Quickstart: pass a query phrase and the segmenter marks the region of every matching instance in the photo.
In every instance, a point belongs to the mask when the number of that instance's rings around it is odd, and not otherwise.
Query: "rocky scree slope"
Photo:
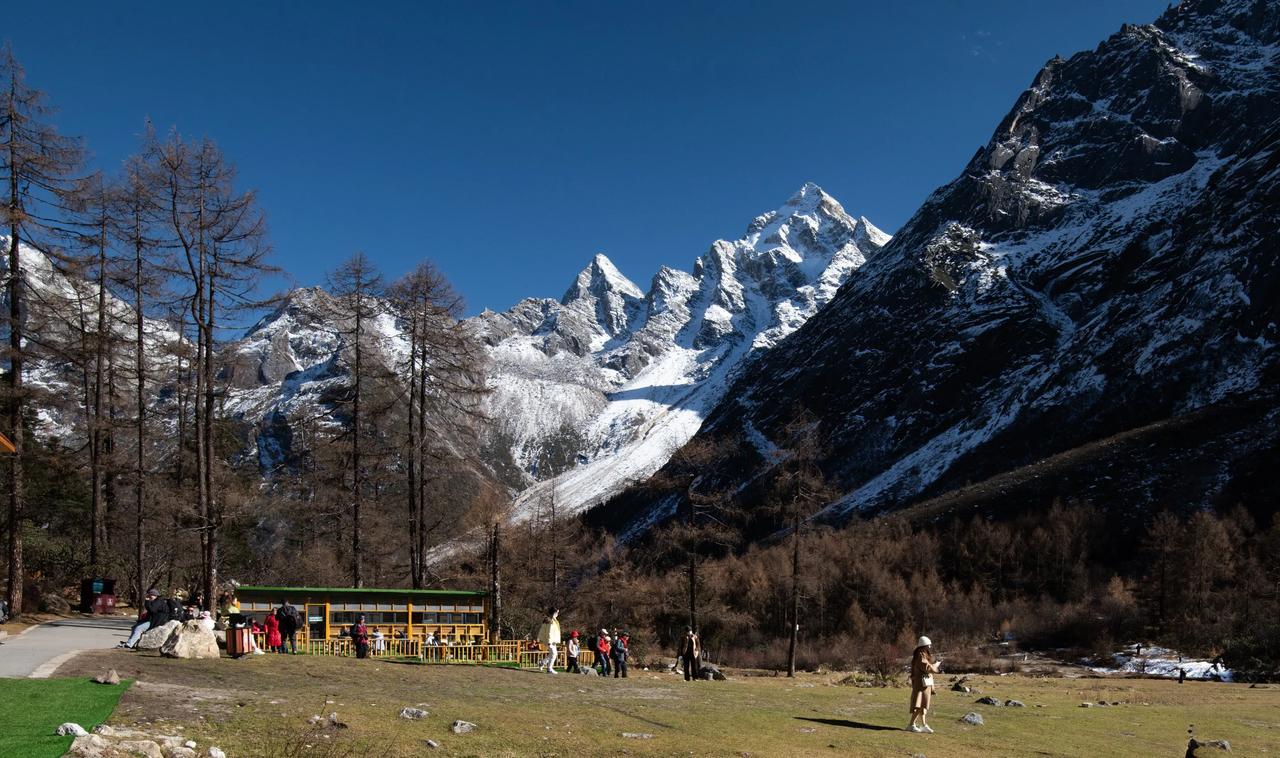
[[[695,488],[733,493],[738,515],[761,533],[774,527],[757,509],[778,458],[773,449],[800,411],[818,418],[819,464],[840,494],[821,514],[836,523],[858,513],[896,509],[1143,425],[1221,409],[1220,422],[1194,427],[1209,436],[1148,443],[1124,462],[1084,455],[1064,479],[1048,470],[1029,495],[1079,497],[1114,511],[1238,502],[1275,509],[1276,484],[1262,473],[1280,450],[1280,402],[1276,397],[1280,278],[1276,243],[1280,233],[1280,4],[1258,0],[1187,0],[1150,25],[1127,25],[1092,51],[1049,61],[957,179],[934,192],[902,230],[807,324],[747,369],[704,423],[699,436],[723,447],[719,462],[704,469]],[[681,494],[636,490],[593,512],[592,519],[632,535],[673,514]]]

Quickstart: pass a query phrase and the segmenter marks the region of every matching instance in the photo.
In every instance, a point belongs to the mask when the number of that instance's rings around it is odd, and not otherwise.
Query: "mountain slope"
[[[654,277],[646,294],[620,274],[604,256],[597,256],[559,301],[529,299],[504,313],[485,312],[475,319],[492,357],[490,411],[497,423],[496,434],[527,481],[540,480],[521,497],[516,508],[526,514],[554,492],[563,513],[589,507],[654,472],[695,432],[742,366],[795,330],[822,307],[856,268],[875,256],[889,238],[864,218],[854,218],[816,185],[807,184],[781,208],[757,217],[738,241],[716,241],[689,273],[664,267]]]
[[[780,440],[798,408],[820,419],[821,466],[843,495],[827,506],[824,517],[840,522],[858,511],[892,509],[1139,426],[1219,404],[1248,400],[1276,381],[1280,288],[1275,241],[1280,233],[1280,175],[1278,150],[1280,6],[1273,2],[1184,2],[1148,26],[1127,26],[1092,51],[1050,61],[957,179],[936,191],[888,245],[852,278],[831,303],[787,340],[752,365],[708,418],[700,435],[723,448],[720,463],[703,472],[702,487],[727,487],[752,481],[736,500],[747,520],[768,479],[769,445]],[[1076,470],[1073,481],[1104,505],[1123,507],[1206,504],[1241,495],[1236,482],[1278,449],[1274,424],[1220,448],[1221,459],[1185,478],[1167,475],[1199,457],[1193,439],[1143,469],[1126,468],[1130,486],[1108,486],[1104,467]],[[635,491],[600,510],[594,518],[619,528],[640,528],[663,516],[675,501],[666,495]],[[1276,418],[1274,399],[1264,399],[1260,418]]]

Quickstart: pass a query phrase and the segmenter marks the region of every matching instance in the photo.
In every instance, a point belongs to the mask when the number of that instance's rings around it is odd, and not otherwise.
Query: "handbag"
[[[932,676],[925,676],[922,681],[922,685],[925,687],[934,687],[934,681]]]

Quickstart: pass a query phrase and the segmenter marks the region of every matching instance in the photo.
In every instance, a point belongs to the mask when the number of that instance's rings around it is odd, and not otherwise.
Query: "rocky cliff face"
[[[830,196],[810,183],[779,209],[757,217],[738,241],[718,241],[696,262],[691,273],[663,267],[644,293],[601,255],[580,273],[560,301],[529,299],[504,313],[485,312],[473,320],[492,358],[490,412],[497,424],[494,433],[522,478],[515,485],[535,483],[518,502],[518,512],[526,512],[554,493],[563,513],[594,505],[657,470],[694,433],[741,367],[795,330],[822,307],[857,267],[876,255],[889,238],[865,219],[852,217]]]
[[[841,494],[826,506],[825,517],[839,522],[861,511],[898,508],[1136,428],[1199,412],[1235,420],[1201,428],[1211,439],[1163,440],[1160,456],[1130,450],[1132,466],[1079,463],[1065,479],[1049,472],[1033,494],[1081,496],[1115,509],[1264,500],[1277,490],[1255,472],[1278,452],[1280,404],[1275,397],[1280,290],[1275,239],[1280,232],[1280,5],[1262,0],[1186,1],[1148,26],[1126,26],[1093,51],[1049,62],[957,179],[936,191],[891,242],[854,275],[825,309],[746,370],[705,422],[699,435],[723,447],[720,463],[704,472],[703,486],[720,488],[753,481],[736,499],[745,514],[758,502],[785,428],[801,411],[819,418],[820,464]],[[677,499],[633,492],[594,514],[601,521],[633,530],[665,517]]]

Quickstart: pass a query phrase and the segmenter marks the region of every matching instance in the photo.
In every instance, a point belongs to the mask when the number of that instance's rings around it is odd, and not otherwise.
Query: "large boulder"
[[[200,625],[198,621],[193,620],[182,623],[176,627],[161,649],[161,654],[170,657],[187,659],[206,658],[216,659],[220,657],[219,649],[214,634]]]
[[[141,650],[159,650],[163,647],[177,627],[181,625],[181,622],[175,621],[170,621],[160,626],[148,629],[140,638],[136,647]]]
[[[702,664],[700,671],[701,678],[708,681],[724,681],[726,677],[720,669],[714,665],[710,664]]]
[[[67,614],[71,612],[72,608],[70,602],[57,593],[46,593],[40,597],[39,607],[41,611],[58,614]]]

